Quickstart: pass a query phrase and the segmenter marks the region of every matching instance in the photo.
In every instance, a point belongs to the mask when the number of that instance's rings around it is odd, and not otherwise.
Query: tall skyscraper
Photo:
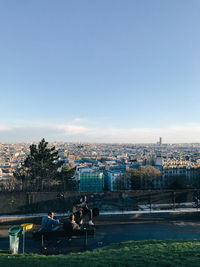
[[[162,137],[160,137],[159,142],[160,147],[162,144]]]

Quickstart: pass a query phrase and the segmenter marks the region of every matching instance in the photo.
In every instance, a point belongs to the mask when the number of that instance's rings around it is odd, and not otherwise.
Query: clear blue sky
[[[36,0],[32,1],[22,0],[0,0],[0,90],[1,94],[0,115],[0,141],[34,141],[44,137],[48,140],[103,142],[156,142],[159,136],[163,136],[164,142],[200,142],[200,32],[200,0],[140,0],[95,0]]]

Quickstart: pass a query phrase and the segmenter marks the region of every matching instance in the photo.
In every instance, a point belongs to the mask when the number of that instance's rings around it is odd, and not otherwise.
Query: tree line
[[[148,166],[142,166],[137,169],[131,169],[127,170],[125,174],[123,174],[116,178],[115,182],[114,183],[114,190],[134,190],[157,189],[170,189],[174,190],[185,189],[199,189],[200,187],[200,169],[198,168],[197,170],[196,177],[190,181],[184,174],[180,175],[170,175],[165,178],[164,185],[163,184],[162,179],[163,181],[162,172],[156,168],[152,167],[154,166],[146,165]]]
[[[114,189],[117,190],[134,190],[149,189],[153,189],[154,187],[154,182],[161,176],[161,172],[157,169],[149,165],[143,167],[142,166],[137,169],[131,169],[127,170],[125,174],[123,174],[116,178],[115,182],[114,183]]]

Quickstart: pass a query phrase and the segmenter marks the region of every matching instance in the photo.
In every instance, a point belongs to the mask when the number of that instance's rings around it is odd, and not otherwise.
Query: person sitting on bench
[[[48,216],[42,218],[42,225],[40,231],[43,232],[49,232],[56,231],[60,230],[60,227],[59,226],[55,227],[53,227],[60,224],[59,220],[55,220],[54,217],[54,213],[53,211],[49,211],[48,214]]]
[[[91,225],[95,225],[94,224],[92,221],[92,209],[89,209],[87,203],[87,197],[85,194],[80,200],[80,204],[77,205],[79,209],[78,212],[80,218],[80,222],[79,223],[81,226],[83,223],[83,216],[87,215],[88,213],[89,217],[89,223],[87,224]]]

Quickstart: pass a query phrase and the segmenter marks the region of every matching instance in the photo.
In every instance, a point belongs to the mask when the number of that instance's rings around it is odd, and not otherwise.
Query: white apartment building
[[[119,171],[107,171],[107,175],[105,177],[105,184],[107,189],[111,191],[113,191],[114,190],[113,185],[117,177],[118,177],[123,173]]]

